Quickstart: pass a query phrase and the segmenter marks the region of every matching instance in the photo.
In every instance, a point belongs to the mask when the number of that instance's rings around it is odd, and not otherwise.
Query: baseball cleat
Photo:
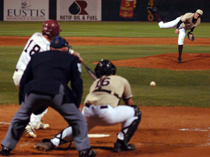
[[[12,150],[7,147],[2,145],[2,148],[0,150],[0,154],[3,156],[10,156],[10,151]]]
[[[128,144],[124,142],[121,143],[117,142],[114,144],[114,152],[129,151],[137,149],[136,148],[134,144]]]
[[[35,134],[35,130],[29,125],[27,125],[25,129],[26,136],[31,138],[35,138],[38,136]]]
[[[40,122],[36,125],[35,129],[38,129],[36,130],[41,129],[46,129],[50,127],[50,125],[49,124],[45,124],[45,123]]]
[[[153,7],[147,7],[147,9],[151,11],[153,13],[159,10],[157,9],[159,8]]]
[[[181,57],[178,57],[178,61],[176,62],[181,63],[182,62],[181,59]]]
[[[37,143],[33,146],[39,150],[45,151],[49,151],[54,149],[54,145],[50,142],[46,142],[42,143]]]

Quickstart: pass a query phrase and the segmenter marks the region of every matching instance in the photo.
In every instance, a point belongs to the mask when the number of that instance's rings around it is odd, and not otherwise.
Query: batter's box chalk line
[[[181,131],[191,131],[204,132],[209,132],[208,141],[207,143],[201,144],[197,146],[210,146],[210,127],[209,127],[206,129],[197,128],[191,129],[187,128],[179,129]]]
[[[209,129],[205,129],[197,128],[191,129],[187,128],[178,129],[181,131],[195,131],[206,132],[210,131]]]
[[[0,124],[6,125],[10,125],[10,123],[4,122],[0,122]]]
[[[88,134],[88,137],[91,138],[96,138],[107,137],[111,136],[108,134]]]

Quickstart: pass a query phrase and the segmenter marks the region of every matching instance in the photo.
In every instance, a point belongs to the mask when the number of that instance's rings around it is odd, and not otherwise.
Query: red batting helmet
[[[47,35],[51,37],[55,37],[57,34],[58,36],[61,30],[59,25],[57,21],[53,20],[48,20],[43,23],[42,32],[43,35]]]

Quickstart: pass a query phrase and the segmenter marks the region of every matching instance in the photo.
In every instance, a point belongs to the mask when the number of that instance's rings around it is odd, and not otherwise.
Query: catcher
[[[147,9],[151,11],[155,16],[158,22],[159,27],[162,28],[176,28],[175,33],[178,34],[178,63],[180,63],[182,62],[181,58],[184,42],[184,40],[186,33],[187,30],[190,30],[187,34],[189,40],[194,41],[195,39],[195,38],[192,32],[193,32],[194,28],[198,26],[200,24],[201,20],[201,16],[203,15],[203,11],[199,9],[194,13],[187,13],[178,17],[174,20],[169,22],[163,23],[163,22],[159,15],[158,10],[156,7],[148,7]]]
[[[138,127],[141,120],[141,112],[138,106],[134,105],[132,98],[132,94],[130,85],[128,80],[118,75],[115,75],[116,71],[116,67],[108,60],[102,59],[96,66],[95,71],[97,78],[93,83],[90,88],[89,93],[86,97],[84,104],[82,112],[86,120],[88,126],[88,130],[90,130],[97,126],[109,126],[119,124],[123,125],[121,131],[118,133],[116,142],[114,144],[113,152],[128,151],[135,150],[136,148],[134,144],[129,143],[130,139],[132,138]],[[35,147],[40,150],[48,151],[53,149],[58,146],[64,143],[73,141],[72,135],[74,135],[74,131],[72,127],[68,127],[51,139],[44,139],[42,143],[35,144]],[[120,100],[122,99],[125,105],[118,105]]]

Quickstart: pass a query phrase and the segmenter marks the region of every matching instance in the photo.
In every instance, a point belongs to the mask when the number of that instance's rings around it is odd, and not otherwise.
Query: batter
[[[21,80],[24,71],[33,54],[41,52],[50,50],[50,43],[55,36],[59,34],[61,30],[59,25],[57,21],[53,20],[48,20],[43,23],[42,29],[42,33],[37,32],[32,35],[27,42],[21,54],[16,66],[16,69],[13,75],[13,79],[14,83],[19,90],[20,79]],[[29,124],[26,127],[26,135],[29,137],[36,138],[37,136],[35,133],[35,129],[45,129],[49,127],[49,124],[45,124],[41,121],[44,115],[47,113],[48,109],[41,113],[32,113],[31,115]],[[75,50],[69,49],[69,53],[74,55],[78,57],[82,60],[78,52],[73,51]]]

